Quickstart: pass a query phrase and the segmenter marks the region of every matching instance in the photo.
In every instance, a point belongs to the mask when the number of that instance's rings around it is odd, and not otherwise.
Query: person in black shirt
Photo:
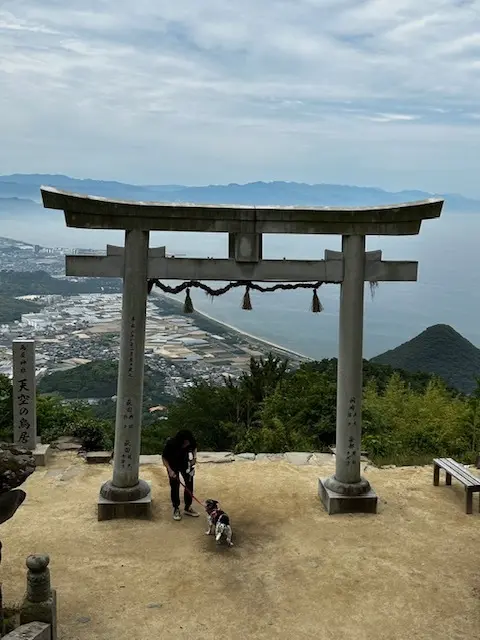
[[[194,476],[197,451],[197,446],[195,438],[189,430],[181,430],[173,437],[168,439],[163,450],[162,455],[163,464],[166,468],[169,477],[174,520],[181,520],[180,505],[180,484],[179,475],[181,475],[186,488],[184,492],[184,514],[194,517],[200,516],[192,507],[192,499],[194,482],[193,481]]]

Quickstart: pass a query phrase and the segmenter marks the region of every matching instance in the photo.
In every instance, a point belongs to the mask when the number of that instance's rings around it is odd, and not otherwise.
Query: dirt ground
[[[317,497],[317,477],[331,474],[332,465],[296,467],[285,462],[265,461],[199,465],[196,491],[200,498],[218,498],[232,519],[236,546],[232,549],[217,549],[213,540],[204,536],[204,518],[172,521],[167,480],[163,468],[142,465],[141,476],[152,481],[154,504],[152,521],[96,521],[96,500],[100,484],[112,475],[109,465],[87,466],[71,453],[58,454],[46,470],[39,470],[26,482],[27,500],[14,517],[2,527],[3,552],[2,575],[5,602],[19,601],[25,586],[25,556],[43,551],[51,556],[51,573],[59,604],[59,640],[211,639],[216,638],[238,639],[399,640],[451,640],[480,637],[480,517],[476,498],[473,515],[465,515],[463,487],[432,487],[432,471],[427,468],[380,470],[369,467],[366,474],[381,498],[378,516],[327,516]]]

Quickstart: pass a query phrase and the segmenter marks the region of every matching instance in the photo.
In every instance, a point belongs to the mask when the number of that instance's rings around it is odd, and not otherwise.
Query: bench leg
[[[451,474],[447,473],[446,474],[446,485],[451,485],[452,483],[452,478]]]
[[[467,489],[466,490],[466,514],[472,514],[473,510],[473,492]]]
[[[440,469],[439,467],[435,465],[434,468],[434,475],[433,482],[434,486],[439,486],[439,481]]]

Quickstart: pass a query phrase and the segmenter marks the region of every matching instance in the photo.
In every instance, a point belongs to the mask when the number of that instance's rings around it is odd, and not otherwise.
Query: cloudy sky
[[[53,173],[145,183],[203,184],[263,180],[288,180],[372,185],[390,189],[415,188],[480,196],[480,0],[160,0],[0,0],[0,173]]]

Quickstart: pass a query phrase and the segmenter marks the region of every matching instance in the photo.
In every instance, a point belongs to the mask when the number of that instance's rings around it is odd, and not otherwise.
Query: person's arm
[[[164,449],[162,453],[162,460],[163,464],[167,470],[167,472],[170,478],[175,478],[176,474],[171,467],[167,457],[168,453],[168,444]]]
[[[195,465],[197,461],[197,448],[195,447],[193,451],[193,464]]]
[[[165,457],[162,456],[162,460],[164,465],[170,478],[175,478],[177,474],[173,471],[168,461]]]

